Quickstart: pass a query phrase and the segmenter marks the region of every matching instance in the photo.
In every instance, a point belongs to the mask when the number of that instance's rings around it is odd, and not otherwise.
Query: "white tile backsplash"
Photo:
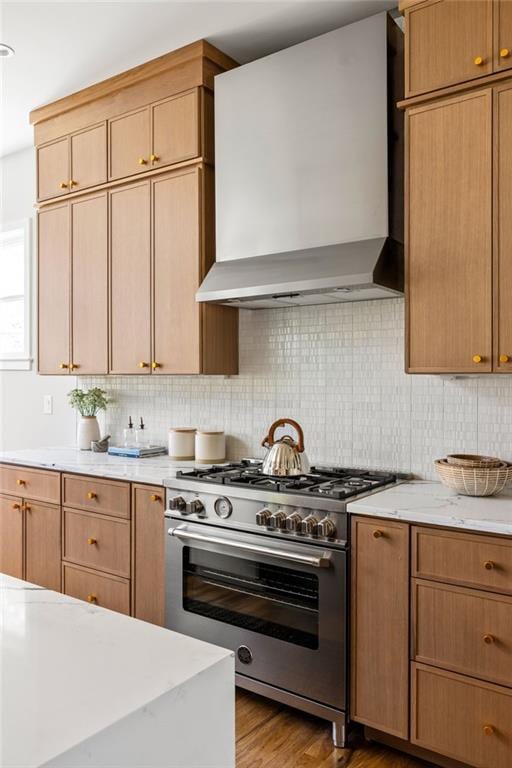
[[[476,452],[495,455],[512,460],[512,377],[494,375],[460,378],[404,374],[404,310],[403,299],[386,300],[307,307],[240,312],[240,375],[231,377],[154,377],[82,377],[80,383],[82,387],[102,386],[111,398],[104,425],[117,442],[130,415],[136,422],[142,414],[152,439],[166,443],[169,426],[191,426],[226,430],[229,458],[264,454],[260,444],[273,419],[286,416],[296,419],[304,427],[307,453],[312,462],[395,469],[434,479],[433,459],[451,452]]]

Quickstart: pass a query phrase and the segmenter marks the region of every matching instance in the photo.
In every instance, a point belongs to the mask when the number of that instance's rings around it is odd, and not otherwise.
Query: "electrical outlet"
[[[47,415],[51,415],[53,412],[53,396],[51,395],[44,395],[43,398],[43,414]]]

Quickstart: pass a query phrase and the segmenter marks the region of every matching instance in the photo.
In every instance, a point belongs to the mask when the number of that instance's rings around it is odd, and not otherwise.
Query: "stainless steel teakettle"
[[[304,474],[310,471],[310,465],[304,450],[304,439],[303,430],[297,422],[291,419],[285,418],[276,421],[272,424],[267,435],[261,444],[269,450],[262,464],[262,474],[276,476],[291,476]],[[298,438],[297,442],[289,435],[285,435],[278,440],[274,440],[275,430],[282,425],[290,425],[296,430]]]

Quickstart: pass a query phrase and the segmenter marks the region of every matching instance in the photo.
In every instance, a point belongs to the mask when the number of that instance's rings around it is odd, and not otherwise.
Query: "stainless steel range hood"
[[[403,94],[403,33],[388,14],[383,13],[326,34],[218,76],[215,81],[216,217],[217,258],[195,296],[199,300],[256,308],[383,298],[399,295],[403,290],[403,116],[394,105]]]

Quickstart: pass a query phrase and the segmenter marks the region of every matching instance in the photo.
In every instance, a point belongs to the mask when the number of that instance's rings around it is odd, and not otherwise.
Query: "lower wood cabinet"
[[[409,728],[409,525],[382,520],[356,517],[352,519],[351,538],[352,575],[351,616],[351,719],[403,739],[408,739]]]
[[[0,494],[0,572],[16,578],[23,578],[23,509],[21,499]]]
[[[134,534],[133,539],[133,583],[133,615],[137,618],[163,626],[165,622],[164,609],[165,575],[164,547],[165,529],[164,523],[165,497],[164,488],[135,485],[132,488]]]
[[[509,768],[512,763],[512,690],[490,684],[425,665],[412,664],[412,712],[411,743],[478,768]]]
[[[64,508],[63,513],[64,534],[63,539],[63,559],[69,561],[123,577],[129,578],[131,570],[130,563],[130,541],[131,529],[130,522],[103,515]]]
[[[83,600],[95,605],[122,613],[130,615],[130,583],[127,579],[123,579],[112,575],[100,573],[96,571],[67,563],[63,563],[62,571],[63,575],[63,592],[78,599]]]

